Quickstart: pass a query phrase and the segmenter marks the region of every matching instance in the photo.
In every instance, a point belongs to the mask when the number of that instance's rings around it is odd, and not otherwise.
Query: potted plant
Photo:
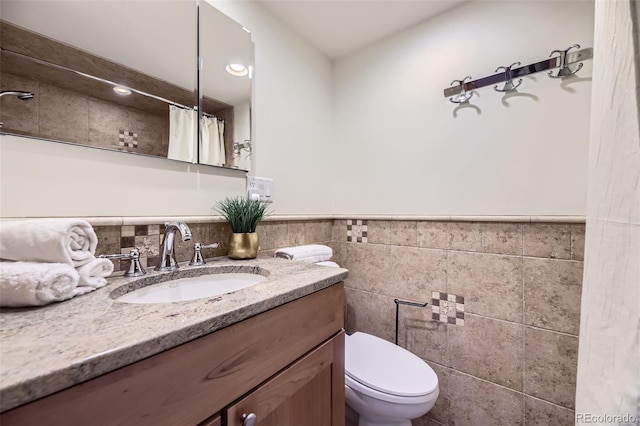
[[[257,257],[259,244],[256,229],[259,222],[268,215],[268,203],[263,201],[241,197],[226,197],[224,200],[217,202],[214,208],[218,212],[227,220],[233,232],[229,239],[229,251],[228,256],[233,259],[252,259]]]

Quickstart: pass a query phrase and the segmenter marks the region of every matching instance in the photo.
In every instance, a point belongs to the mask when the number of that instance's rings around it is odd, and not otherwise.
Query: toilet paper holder
[[[426,307],[428,304],[428,302],[423,303],[412,301],[398,299],[394,299],[394,303],[396,304],[395,325],[395,344],[398,345],[398,338],[399,310],[399,306],[404,305],[420,307]]]

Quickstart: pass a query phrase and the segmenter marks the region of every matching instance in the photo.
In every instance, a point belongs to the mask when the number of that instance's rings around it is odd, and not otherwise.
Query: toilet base
[[[402,420],[398,422],[382,422],[382,424],[379,420],[375,422],[371,421],[369,421],[361,416],[360,416],[358,424],[358,426],[412,426],[412,424],[410,420]]]

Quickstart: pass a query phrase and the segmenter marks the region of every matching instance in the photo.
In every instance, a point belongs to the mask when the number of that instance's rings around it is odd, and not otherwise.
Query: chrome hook
[[[569,67],[569,65],[567,62],[567,55],[570,50],[576,48],[580,48],[580,44],[574,44],[574,45],[564,50],[555,50],[551,52],[550,57],[556,53],[560,54],[560,69],[557,75],[553,75],[553,71],[549,71],[548,75],[552,78],[559,78],[573,75],[579,71],[582,67],[584,63],[579,63],[576,69],[572,71]]]
[[[508,66],[501,66],[497,68],[495,72],[497,72],[502,69],[505,71],[505,83],[502,89],[498,89],[498,85],[493,86],[495,91],[502,92],[508,92],[514,90],[521,85],[523,79],[519,79],[517,84],[513,84],[512,73],[512,67],[521,65],[521,62],[516,62]]]
[[[468,76],[461,80],[455,80],[449,85],[451,86],[457,83],[460,87],[461,92],[457,96],[449,98],[450,101],[454,103],[460,104],[468,102],[473,95],[473,93],[468,93],[465,88],[464,83],[467,79],[471,79],[471,76]]]

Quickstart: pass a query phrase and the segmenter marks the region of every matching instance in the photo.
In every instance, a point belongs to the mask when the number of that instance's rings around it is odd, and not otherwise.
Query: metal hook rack
[[[504,70],[505,74],[505,84],[502,89],[499,89],[497,84],[494,86],[494,90],[500,92],[508,92],[514,90],[522,84],[522,79],[519,79],[517,84],[513,84],[512,68],[517,65],[521,65],[521,62],[516,62],[508,66],[501,66],[497,68],[495,72],[497,72],[502,69]]]
[[[468,101],[473,94],[471,91],[483,87],[505,83],[504,90],[509,88],[508,82],[513,79],[544,71],[560,68],[558,75],[548,74],[552,78],[557,78],[573,75],[583,67],[580,63],[575,70],[571,70],[569,65],[593,58],[593,48],[586,48],[581,50],[569,52],[572,49],[581,48],[576,44],[564,50],[555,50],[551,53],[552,57],[529,65],[521,66],[517,62],[508,67],[499,67],[496,72],[501,69],[505,69],[505,71],[475,80],[465,81],[471,77],[468,77],[462,80],[455,80],[451,84],[458,83],[457,85],[450,87],[444,89],[444,96],[454,103],[460,103]],[[558,52],[559,56],[552,56]],[[515,84],[511,91],[517,87]],[[511,68],[518,65],[518,68]]]

